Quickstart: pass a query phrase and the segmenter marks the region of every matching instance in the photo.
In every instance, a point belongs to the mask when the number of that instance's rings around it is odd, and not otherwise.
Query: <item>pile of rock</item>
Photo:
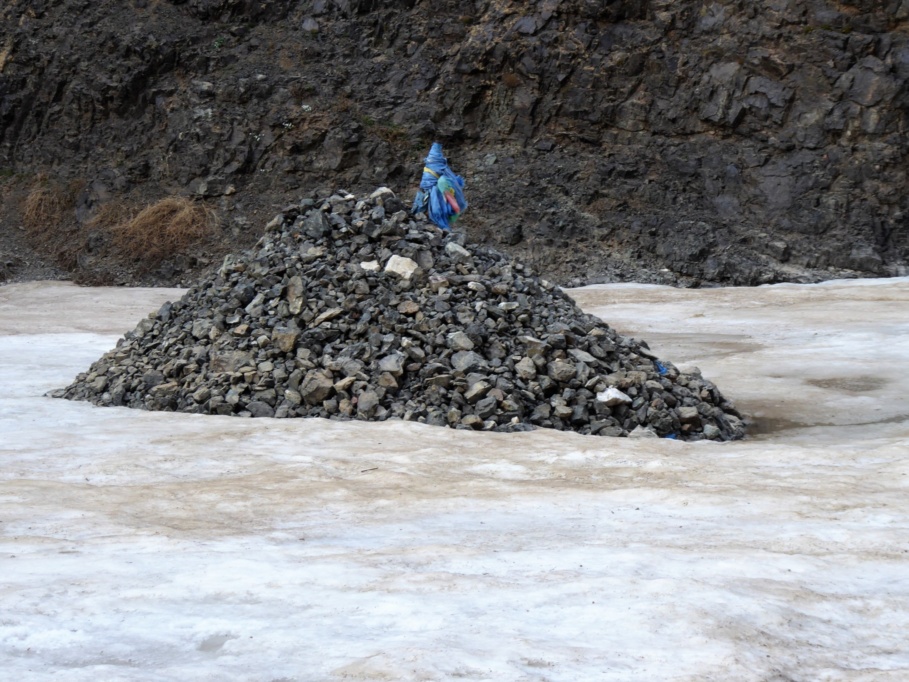
[[[141,322],[59,396],[100,404],[222,415],[382,420],[396,418],[462,428],[511,431],[539,426],[599,435],[643,434],[677,438],[726,440],[743,437],[744,427],[732,404],[700,374],[682,374],[670,363],[656,359],[645,343],[619,335],[599,319],[582,312],[560,289],[532,274],[529,267],[495,250],[465,243],[463,235],[442,233],[420,216],[412,217],[392,191],[384,188],[361,200],[345,192],[288,207],[269,224],[267,233],[251,252],[227,258],[219,271]]]

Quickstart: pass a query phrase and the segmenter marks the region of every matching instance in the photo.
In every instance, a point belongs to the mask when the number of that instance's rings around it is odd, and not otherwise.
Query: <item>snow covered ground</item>
[[[0,287],[0,678],[11,680],[843,680],[908,680],[909,660],[909,279],[899,279],[696,291],[632,285],[595,286],[571,292],[584,307],[679,365],[695,364],[756,421],[751,439],[729,444],[595,438],[545,431],[514,435],[474,433],[396,422],[377,424],[230,418],[144,412],[44,398],[44,392],[67,384],[149,311],[180,295],[178,290],[84,289],[56,282]]]

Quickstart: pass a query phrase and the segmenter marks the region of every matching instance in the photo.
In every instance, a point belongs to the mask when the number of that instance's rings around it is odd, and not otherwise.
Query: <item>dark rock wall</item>
[[[258,236],[257,210],[269,214],[296,187],[364,189],[383,182],[402,192],[418,180],[421,157],[432,139],[441,139],[456,170],[467,177],[471,208],[465,222],[473,237],[500,241],[561,279],[646,278],[684,283],[721,282],[746,284],[844,274],[902,274],[909,256],[909,200],[906,195],[909,112],[909,0],[830,2],[811,0],[696,2],[684,0],[490,2],[345,0],[302,2],[253,2],[226,0],[103,2],[52,0],[6,3],[0,11],[0,166],[19,172],[42,172],[86,180],[73,218],[83,221],[101,203],[124,193],[190,192],[215,200],[229,220],[228,238],[241,241]]]

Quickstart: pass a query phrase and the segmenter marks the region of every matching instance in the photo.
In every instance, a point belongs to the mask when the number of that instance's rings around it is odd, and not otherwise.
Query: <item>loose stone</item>
[[[110,351],[58,395],[105,405],[262,418],[309,417],[379,420],[397,418],[478,430],[519,431],[537,426],[597,435],[725,440],[743,437],[745,428],[733,405],[697,370],[684,373],[655,355],[641,342],[621,336],[601,320],[584,313],[556,287],[533,276],[530,267],[489,247],[464,243],[463,235],[443,234],[421,218],[411,219],[388,188],[358,199],[344,192],[285,208],[252,251],[227,257],[221,267],[184,295],[145,318]]]

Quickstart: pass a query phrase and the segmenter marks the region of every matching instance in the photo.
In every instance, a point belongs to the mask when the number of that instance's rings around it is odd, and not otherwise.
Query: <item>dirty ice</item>
[[[62,283],[15,284],[0,288],[0,675],[7,680],[805,680],[908,680],[909,661],[909,278],[697,291],[638,285],[595,286],[570,291],[583,307],[681,367],[696,365],[754,421],[748,440],[728,444],[598,438],[543,430],[522,434],[474,433],[393,421],[378,424],[236,418],[146,412],[45,398],[45,391],[65,386],[148,312],[182,293],[177,290],[81,288]]]

